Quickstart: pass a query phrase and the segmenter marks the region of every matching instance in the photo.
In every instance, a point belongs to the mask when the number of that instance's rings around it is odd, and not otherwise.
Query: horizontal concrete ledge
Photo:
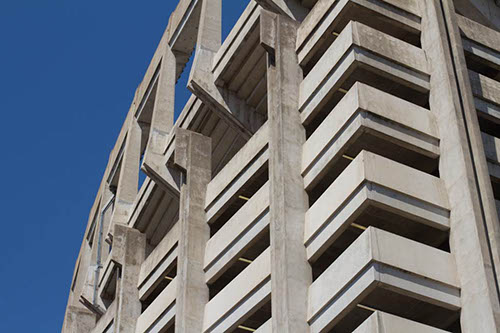
[[[239,56],[244,43],[246,42],[249,35],[259,28],[258,22],[259,23],[261,7],[256,2],[252,0],[248,5],[225,40],[221,47],[216,54],[213,60],[213,66],[212,70],[214,74],[214,78],[216,82],[220,79],[231,64],[233,62],[234,58]]]
[[[468,39],[485,46],[497,52],[500,52],[500,33],[494,30],[483,25],[458,14],[456,14],[457,22],[462,36]]]
[[[449,205],[445,189],[441,179],[427,174],[385,158],[366,151],[362,151],[309,209],[306,213],[304,241],[307,248],[309,258],[315,257],[318,251],[327,244],[332,242],[351,222],[359,208],[369,201],[378,202],[381,206],[392,207],[392,210],[404,216],[437,229],[444,230],[449,229]],[[360,188],[364,183],[371,184]],[[359,189],[359,194],[355,192]]]
[[[179,223],[175,223],[172,228],[163,239],[146,259],[141,266],[138,283],[139,293],[140,298],[143,299],[147,297],[150,293],[164,277],[165,273],[177,258],[177,247],[179,236]]]
[[[159,190],[159,186],[148,177],[141,186],[137,195],[133,206],[132,213],[128,222],[128,227],[140,229],[136,227],[145,221],[141,221],[141,218],[144,212],[147,208],[149,200],[154,192]]]
[[[118,301],[116,300],[112,302],[112,303],[108,308],[103,316],[97,321],[96,325],[92,331],[90,332],[93,333],[103,333],[113,324],[116,314]]]
[[[418,0],[407,0],[403,1],[395,0],[378,0],[374,1],[364,0],[343,0],[337,1],[319,0],[302,23],[298,30],[298,35],[296,47],[299,55],[299,60],[302,65],[308,62],[315,50],[322,41],[325,35],[329,35],[335,30],[339,31],[343,29],[344,22],[352,20],[381,20],[375,24],[379,25],[382,22],[390,22],[404,29],[412,31],[416,31],[420,30],[420,20],[421,12]]]
[[[477,73],[473,71],[469,70],[469,76],[473,94],[474,96],[486,101],[486,102],[494,104],[498,107],[500,104],[500,82],[494,80],[481,74]]]
[[[175,303],[177,284],[177,278],[174,278],[168,285],[139,317],[136,326],[136,333],[156,332],[160,332],[165,328],[172,324],[175,316]]]
[[[269,183],[265,183],[257,192],[254,196],[241,207],[236,214],[232,216],[216,234],[211,237],[207,244],[205,251],[205,263],[204,265],[206,281],[210,283],[219,277],[225,270],[230,265],[244,252],[269,224]]]
[[[350,77],[357,67],[387,78],[413,90],[424,93],[429,90],[429,79],[425,55],[422,50],[406,43],[356,22],[351,22],[342,32],[303,81],[300,88],[299,107],[302,122],[306,124],[325,106],[332,94],[340,88],[349,89],[345,84],[346,80]]]
[[[485,151],[486,158],[491,162],[495,163],[496,164],[500,164],[500,138],[492,136],[483,132],[480,134],[482,135],[482,139]]]
[[[268,127],[266,123],[240,150],[226,165],[208,185],[205,204],[207,223],[211,224],[220,216],[231,202],[235,199],[235,195],[240,191],[242,187],[253,179],[265,166],[269,159],[268,142]]]
[[[176,121],[171,131],[168,136],[167,141],[164,152],[165,158],[165,163],[173,159],[175,149],[176,129],[179,128],[193,130],[193,122],[197,115],[206,107],[197,96],[191,95]]]
[[[361,325],[352,333],[424,333],[447,333],[445,331],[429,326],[386,313],[380,311],[376,311]]]
[[[305,187],[309,188],[321,174],[328,165],[344,151],[348,142],[352,142],[354,137],[359,136],[359,130],[379,132],[395,144],[432,158],[437,158],[439,154],[439,135],[433,114],[425,109],[359,82],[354,85],[329,114],[304,145],[302,164],[302,174],[304,178]]]
[[[479,116],[483,118],[493,122],[497,124],[500,124],[500,106],[490,103],[479,98],[474,98],[474,100],[475,106]]]
[[[267,121],[225,166],[209,184],[207,189],[205,209],[207,209],[212,205],[214,200],[223,192],[248,165],[266,146],[269,140],[269,126]]]
[[[308,304],[308,321],[311,327],[311,332],[324,332],[333,327],[351,310],[375,289],[379,288],[451,311],[458,311],[460,307],[460,294],[454,259],[451,254],[372,227],[370,227],[332,264],[313,283],[309,289]],[[384,299],[377,299],[379,309],[384,307]]]
[[[206,305],[203,328],[203,332],[225,332],[232,329],[244,315],[253,309],[257,308],[270,296],[271,290],[270,273],[271,275],[270,249],[268,248],[261,254],[223,289]]]
[[[496,69],[500,69],[500,53],[496,51],[468,39],[463,39],[462,42],[463,48],[466,53],[471,56],[475,59],[478,60],[486,65]]]

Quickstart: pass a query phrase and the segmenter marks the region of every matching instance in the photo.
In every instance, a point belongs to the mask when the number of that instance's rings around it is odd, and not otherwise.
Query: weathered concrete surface
[[[450,236],[450,248],[456,259],[458,275],[461,283],[462,306],[461,319],[462,330],[466,332],[498,332],[500,328],[499,314],[500,308],[495,273],[492,267],[492,260],[480,207],[479,194],[477,193],[469,145],[466,139],[466,131],[454,74],[444,19],[441,15],[441,10],[435,1],[429,0],[426,5],[423,23],[422,45],[430,58],[431,83],[430,102],[431,111],[435,113],[441,136],[440,176],[445,183],[449,197],[451,211],[450,220],[451,227]]]
[[[302,148],[305,141],[305,130],[301,124],[298,108],[299,81],[303,78],[295,51],[295,44],[298,24],[285,16],[266,13],[262,21],[263,31],[271,31],[268,35],[274,39],[274,54],[268,55],[268,102],[270,135],[269,142],[270,152],[269,165],[271,222],[270,229],[271,239],[272,295],[272,326],[274,332],[308,332],[309,328],[305,321],[306,311],[306,294],[312,278],[310,265],[307,261],[305,248],[303,244],[304,224],[304,215],[308,205],[301,175],[301,164]]]
[[[445,331],[428,326],[389,314],[380,311],[376,311],[360,326],[352,333],[398,333],[402,332],[409,333],[446,333]]]
[[[185,169],[187,177],[186,182],[181,188],[181,197],[179,221],[180,225],[178,252],[178,261],[176,311],[176,316],[175,320],[176,332],[201,332],[203,328],[203,319],[205,306],[208,302],[209,292],[208,287],[205,282],[205,278],[203,270],[206,244],[210,236],[210,231],[205,219],[205,201],[207,186],[211,178],[211,140],[199,134],[178,129],[177,136],[175,161],[181,168]]]
[[[93,206],[75,270],[62,332],[227,332],[243,325],[260,332],[322,332],[330,330],[380,333],[461,331],[465,333],[500,332],[499,277],[500,273],[498,180],[500,176],[499,138],[494,129],[500,122],[500,54],[497,9],[492,0],[458,0],[454,2],[462,15],[455,15],[452,0],[252,0],[223,45],[221,39],[221,0],[180,0],[133,100],[107,166]],[[173,125],[173,112],[176,82],[196,44],[195,58],[188,85],[194,93]],[[139,166],[150,176],[138,193]],[[103,208],[116,193],[116,205],[103,213]],[[209,286],[216,295],[209,300]],[[143,166],[138,164],[145,148]]]
[[[135,333],[136,323],[141,313],[141,304],[137,287],[140,270],[145,256],[145,249],[146,243],[145,235],[136,230],[120,224],[114,224],[113,251],[117,251],[121,258],[117,260],[121,266],[117,284],[116,300],[117,304],[117,308],[115,330],[116,333]]]
[[[462,15],[465,15],[474,20],[480,22],[493,28],[500,30],[500,4],[498,0],[455,0],[454,2],[457,9]]]

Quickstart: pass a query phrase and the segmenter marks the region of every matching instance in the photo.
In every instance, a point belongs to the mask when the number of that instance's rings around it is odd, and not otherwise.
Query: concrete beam
[[[199,30],[195,57],[188,83],[188,88],[204,102],[208,106],[236,130],[246,139],[250,138],[262,124],[264,120],[255,110],[242,101],[233,93],[226,89],[215,86],[215,79],[212,70],[213,62],[216,55],[221,46],[221,0],[206,0],[202,4]]]
[[[500,30],[500,2],[497,0],[455,0],[454,4],[459,13],[468,17],[473,20],[497,30]]]
[[[303,7],[299,0],[255,0],[261,7],[277,14],[286,16],[293,20],[300,22],[304,20],[307,15],[309,11],[306,7]]]

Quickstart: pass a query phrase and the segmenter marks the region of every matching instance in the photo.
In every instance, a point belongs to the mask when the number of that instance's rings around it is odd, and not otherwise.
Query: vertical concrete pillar
[[[67,309],[62,331],[62,333],[72,333],[91,332],[95,325],[96,321],[96,315],[88,310],[80,306],[74,306],[70,305]]]
[[[151,124],[151,127],[146,155],[151,153],[161,155],[164,153],[167,137],[171,130],[174,123],[175,101],[176,69],[176,59],[170,47],[167,45],[160,64],[158,80]]]
[[[129,208],[130,209],[134,201],[138,191],[139,172],[141,153],[141,128],[134,117],[130,122],[130,126],[127,134],[121,166],[118,184],[116,194],[115,206],[112,223],[121,223],[126,224],[128,221]]]
[[[115,302],[118,302],[115,324],[115,333],[135,333],[136,322],[141,314],[141,303],[139,299],[138,280],[141,267],[145,257],[146,236],[137,230],[121,224],[114,224],[113,250],[121,267],[117,283],[117,288]]]
[[[263,43],[268,51],[268,118],[270,129],[269,147],[270,151],[269,175],[270,179],[270,206],[271,222],[270,227],[272,274],[272,326],[274,332],[308,332],[307,315],[307,292],[312,280],[311,268],[307,260],[304,239],[305,212],[308,208],[308,201],[301,174],[302,147],[306,139],[305,130],[301,123],[298,107],[299,86],[302,79],[302,74],[295,51],[296,35],[298,23],[282,15],[277,15],[263,11],[261,22]]]
[[[180,210],[179,217],[180,229],[178,249],[176,316],[175,322],[176,332],[181,333],[202,332],[203,324],[204,309],[209,297],[209,291],[205,281],[203,266],[206,244],[210,236],[210,229],[206,222],[205,207],[206,188],[211,178],[211,139],[199,134],[185,130],[178,129],[176,133],[176,141],[175,162],[180,168],[185,169],[186,181],[181,188]]]
[[[463,46],[453,2],[449,1],[443,1],[443,11],[445,18],[447,28],[448,27],[450,47],[453,58],[454,69],[457,79],[459,95],[463,112],[464,124],[470,149],[471,156],[476,185],[478,189],[480,203],[483,214],[483,218],[485,222],[484,227],[488,237],[491,254],[494,263],[495,271],[497,277],[496,284],[499,289],[500,265],[500,226],[488,167],[476,109],[464,53]]]
[[[500,308],[493,267],[493,263],[484,226],[484,217],[482,213],[470,148],[464,123],[464,116],[456,81],[449,45],[448,34],[445,24],[440,0],[426,0],[423,4],[422,35],[422,46],[427,55],[431,77],[430,108],[436,117],[440,133],[440,176],[444,182],[447,190],[451,208],[450,223],[450,249],[455,258],[461,287],[462,310],[461,315],[462,332],[500,332],[500,325],[498,318]]]

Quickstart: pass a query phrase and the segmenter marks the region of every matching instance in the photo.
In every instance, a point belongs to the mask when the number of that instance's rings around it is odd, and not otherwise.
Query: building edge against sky
[[[492,0],[251,0],[226,40],[221,40],[222,0],[180,0],[138,89],[110,158],[93,206],[75,268],[62,333],[229,332],[378,332],[383,333],[500,332],[500,7]],[[176,82],[193,56],[187,88],[193,93],[174,124]]]

